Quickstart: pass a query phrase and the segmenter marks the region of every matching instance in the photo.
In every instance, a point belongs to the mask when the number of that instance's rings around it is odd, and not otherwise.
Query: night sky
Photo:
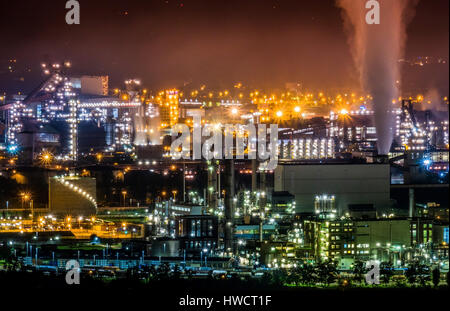
[[[294,0],[130,0],[80,0],[81,10],[81,25],[66,25],[65,20],[65,0],[1,0],[0,8],[0,92],[15,92],[20,91],[27,92],[41,81],[39,64],[44,61],[72,61],[74,74],[106,74],[110,76],[112,86],[120,86],[125,78],[140,78],[146,86],[153,88],[174,87],[188,83],[204,83],[210,86],[223,87],[239,81],[257,87],[282,87],[284,83],[300,81],[308,88],[320,89],[349,87],[358,85],[358,79],[353,64],[340,12],[333,0],[308,1]],[[408,28],[407,57],[424,56],[448,57],[449,0],[421,0],[417,6],[414,18]],[[8,69],[10,59],[17,59],[11,74]],[[443,79],[448,85],[448,65]]]

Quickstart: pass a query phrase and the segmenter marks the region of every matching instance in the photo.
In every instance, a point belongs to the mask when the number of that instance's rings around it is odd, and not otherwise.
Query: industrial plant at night
[[[30,6],[4,3],[0,34],[8,43],[8,49],[0,51],[0,284],[39,284],[41,280],[52,287],[90,286],[112,288],[146,286],[153,291],[172,283],[175,288],[233,288],[238,296],[238,288],[296,290],[320,288],[330,290],[404,290],[428,289],[432,292],[448,289],[449,183],[448,1],[366,0],[308,1],[232,1],[219,5],[219,1],[167,1],[91,3],[82,0],[65,3],[30,1]],[[183,291],[171,293],[177,307],[190,304]],[[257,303],[243,305],[276,306],[276,294]],[[366,2],[373,2],[374,25],[368,23]],[[20,26],[14,17],[21,11],[32,19]],[[190,305],[206,308],[197,300]]]

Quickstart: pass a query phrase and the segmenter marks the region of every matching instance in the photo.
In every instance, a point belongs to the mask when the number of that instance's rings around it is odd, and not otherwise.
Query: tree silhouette
[[[409,266],[405,273],[405,275],[410,285],[414,285],[416,283],[418,271],[417,273],[417,264],[413,264]]]
[[[355,280],[360,283],[363,281],[364,277],[364,276],[367,272],[367,270],[364,262],[360,260],[356,260],[353,265],[352,274],[353,272],[354,280]]]
[[[301,284],[308,285],[312,285],[316,283],[317,281],[317,277],[316,270],[313,265],[309,264],[306,263],[300,267],[299,272],[298,270],[299,276],[299,281]]]
[[[293,284],[298,285],[299,281],[299,267],[294,267],[296,268],[291,269],[288,274],[287,277],[286,282],[289,284]]]
[[[181,276],[181,271],[178,265],[176,265],[175,264],[174,269],[171,275],[171,279],[174,280],[179,280]]]
[[[440,279],[440,271],[439,267],[436,267],[436,268],[432,270],[432,281],[434,286],[437,287],[439,285]]]
[[[167,263],[163,263],[165,264],[160,265],[157,271],[157,280],[161,281],[165,281],[169,279],[170,277],[170,265]]]
[[[272,280],[272,284],[276,286],[282,286],[286,283],[287,279],[287,271],[284,269],[278,269],[274,271],[273,270]]]
[[[423,287],[427,286],[428,282],[429,282],[431,277],[430,274],[430,270],[427,265],[419,264],[417,270],[417,279],[420,285]]]
[[[390,280],[394,273],[392,264],[387,262],[383,262],[380,266],[380,273],[383,283],[388,284],[389,284]]]
[[[327,261],[318,263],[316,267],[318,279],[320,283],[329,285],[336,281],[337,275],[337,270],[336,263],[330,260]]]
[[[189,270],[186,270],[186,275],[188,280],[192,280],[194,272],[193,274],[193,271],[191,269],[187,269]]]
[[[1,259],[5,260],[6,270],[11,271],[16,269],[17,265],[18,264],[17,259],[14,255],[14,251],[12,247],[11,249],[5,242],[0,248],[0,259]]]

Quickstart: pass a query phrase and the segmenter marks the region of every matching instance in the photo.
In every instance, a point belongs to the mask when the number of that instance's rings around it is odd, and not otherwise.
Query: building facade
[[[319,164],[315,165],[279,165],[275,170],[275,191],[287,191],[295,196],[297,212],[313,212],[315,204],[316,197],[322,195],[334,196],[335,200],[334,205],[338,215],[344,215],[348,210],[350,205],[371,205],[379,211],[389,209],[390,205],[390,168],[388,164]]]

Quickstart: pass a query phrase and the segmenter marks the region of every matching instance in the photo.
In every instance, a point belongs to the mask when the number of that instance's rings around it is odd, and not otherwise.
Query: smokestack
[[[415,195],[414,188],[409,188],[409,217],[414,217],[415,203]]]
[[[234,171],[234,160],[225,160],[225,213],[224,236],[224,240],[225,252],[233,252],[233,248],[234,222],[234,203],[233,201],[235,193],[234,180],[235,176]]]
[[[207,203],[208,209],[212,209],[215,211],[217,207],[217,178],[218,176],[217,171],[217,167],[215,163],[216,162],[209,162],[208,165],[207,174],[208,172],[207,179],[208,177],[207,188],[207,196],[208,198]]]
[[[251,161],[252,171],[252,178],[251,183],[252,181],[251,187],[252,185],[252,193],[255,193],[257,190],[257,174],[258,164],[256,159],[252,159]]]
[[[261,179],[261,183],[260,190],[261,194],[260,199],[260,213],[259,234],[259,240],[262,244],[263,238],[263,225],[264,219],[263,214],[265,213],[266,201],[267,203],[266,194],[267,196],[266,189],[266,174],[265,170],[263,170],[260,175]]]
[[[377,140],[378,154],[387,155],[392,145],[394,120],[392,112],[394,102],[399,96],[400,77],[398,60],[402,57],[406,36],[406,10],[409,5],[417,1],[411,0],[378,0],[380,9],[380,24],[367,24],[366,15],[369,11],[365,7],[367,0],[337,0],[337,5],[344,10],[344,19],[350,31],[350,40],[354,60],[360,76],[361,87],[372,95],[378,141]]]

